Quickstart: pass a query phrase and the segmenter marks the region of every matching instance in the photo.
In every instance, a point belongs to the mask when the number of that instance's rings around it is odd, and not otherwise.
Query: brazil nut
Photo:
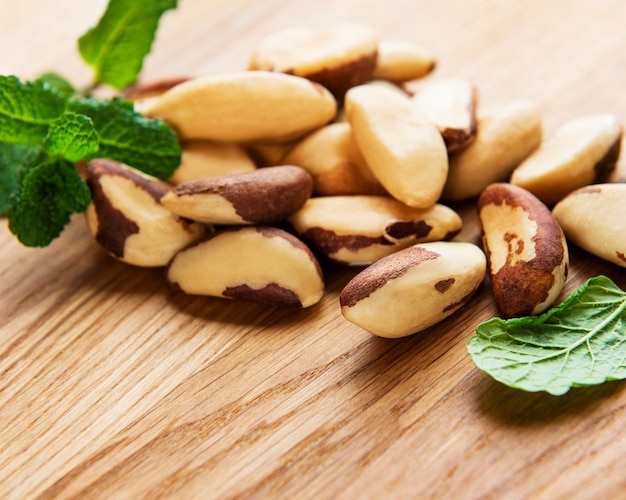
[[[345,319],[371,333],[378,336],[392,338],[402,337],[416,333],[436,324],[457,311],[467,304],[484,279],[486,271],[485,255],[478,246],[463,242],[433,242],[413,245],[381,259],[356,275],[342,290],[340,296],[341,311]]]
[[[504,316],[511,317],[539,314],[549,308],[556,300],[564,287],[568,273],[569,258],[566,240],[559,224],[546,205],[531,193],[523,188],[506,183],[496,183],[487,187],[481,194],[478,201],[479,218],[481,226],[483,245],[488,258],[489,268],[494,297],[499,309]]]

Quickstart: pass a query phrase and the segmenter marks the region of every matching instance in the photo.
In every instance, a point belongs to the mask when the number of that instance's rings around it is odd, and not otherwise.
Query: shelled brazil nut
[[[166,278],[170,286],[189,294],[255,301],[278,306],[310,307],[322,298],[324,290],[324,279],[319,263],[306,245],[289,233],[278,228],[263,226],[241,226],[236,228],[222,229],[178,252],[167,267]]]
[[[563,229],[567,238],[573,243],[594,255],[621,267],[626,267],[626,200],[626,183],[602,183],[579,188],[566,196],[553,207],[552,213]]]
[[[151,98],[141,106],[141,111],[145,116],[162,119],[174,127],[181,140],[200,139],[239,142],[268,140],[283,141],[298,138],[331,120],[336,115],[337,105],[332,94],[322,86],[302,77],[267,71],[241,71],[194,78],[177,85],[156,97]]]
[[[417,208],[427,208],[437,202],[445,184],[448,171],[448,157],[445,144],[438,129],[409,98],[383,87],[363,85],[354,87],[347,92],[345,101],[346,113],[352,128],[356,142],[372,172],[388,192],[395,198],[407,205]]]
[[[167,192],[161,199],[161,203],[175,214],[197,221],[217,225],[240,224],[270,224],[280,222],[302,207],[312,193],[313,183],[311,175],[301,167],[285,165],[258,169],[251,172],[221,176],[204,177],[178,184]]]
[[[550,307],[562,291],[568,274],[569,258],[567,244],[563,232],[547,206],[531,193],[523,188],[506,183],[490,184],[482,193],[478,201],[479,217],[484,248],[487,255],[494,298],[503,315],[510,317],[539,314]]]
[[[321,255],[334,262],[349,265],[368,265],[385,256],[415,243],[450,239],[461,229],[462,221],[457,213],[444,205],[436,204],[426,209],[411,208],[388,196],[364,195],[352,196],[330,196],[313,198],[307,201],[302,208],[293,214],[289,219],[302,239]]]
[[[413,99],[430,120],[438,127],[446,145],[448,152],[452,153],[465,147],[474,139],[477,133],[477,108],[478,92],[476,86],[468,80],[459,78],[446,78],[444,79],[433,79],[426,83],[421,85],[414,91]]]
[[[378,55],[374,72],[371,79],[385,80],[398,83],[419,79],[427,75],[433,71],[436,65],[436,56],[429,48],[423,45],[412,41],[392,39],[381,39],[378,45]]]
[[[552,136],[527,158],[513,171],[510,182],[528,190],[548,205],[553,205],[569,193],[590,184],[606,182],[614,170],[620,153],[623,128],[615,114],[604,113],[572,119],[560,126]]]
[[[379,260],[356,275],[341,291],[340,300],[342,314],[349,321],[377,336],[392,338],[407,336],[423,330],[441,321],[461,308],[469,301],[484,279],[486,270],[486,259],[481,249],[472,243],[458,242],[434,242],[417,244],[401,250]]]
[[[191,222],[174,214],[161,205],[160,200],[170,189],[170,185],[117,162],[105,159],[98,159],[90,162],[86,167],[87,178],[92,194],[92,200],[86,212],[87,225],[98,243],[111,255],[117,259],[132,265],[147,267],[164,267],[178,251],[203,236],[207,229],[205,225]]]
[[[302,26],[294,27],[276,32],[261,39],[251,55],[248,65],[249,70],[275,71],[300,76],[321,84],[331,92],[340,101],[350,87],[367,82],[372,76],[376,67],[379,42],[378,34],[368,26],[360,24],[343,22],[319,29]]]

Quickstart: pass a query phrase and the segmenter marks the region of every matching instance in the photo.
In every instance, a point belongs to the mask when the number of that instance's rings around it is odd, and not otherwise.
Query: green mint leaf
[[[10,197],[17,187],[20,170],[26,161],[28,156],[38,149],[36,147],[19,144],[0,142],[0,215],[5,215],[8,208]]]
[[[100,100],[92,98],[81,98],[70,101],[69,110],[91,117],[98,134],[100,146],[96,156],[103,158],[108,158],[118,161],[161,179],[168,179],[179,165],[181,158],[181,148],[176,135],[172,128],[161,120],[144,118],[138,113],[134,111],[132,103],[117,97],[110,100]]]
[[[478,325],[475,336],[469,339],[467,349],[477,366],[497,380],[509,386],[531,392],[545,391],[555,395],[563,395],[572,387],[596,385],[611,380],[620,380],[626,378],[626,293],[605,276],[599,276],[591,279],[559,305],[540,315],[506,320],[495,318]]]
[[[24,246],[41,247],[49,245],[62,231],[73,213],[83,212],[87,207],[91,198],[89,189],[76,170],[72,163],[63,159],[51,157],[42,152],[33,159],[32,163],[27,163],[21,171],[17,187],[10,199],[8,214],[9,229]]]
[[[56,91],[67,98],[69,98],[78,92],[76,90],[74,87],[69,81],[59,74],[54,72],[48,72],[40,76],[36,81],[41,82],[46,86]]]
[[[39,144],[47,134],[49,124],[63,112],[66,104],[66,97],[41,81],[25,82],[20,81],[17,77],[0,75],[0,141],[33,145]]]
[[[106,10],[96,25],[79,38],[78,45],[80,53],[85,61],[94,68],[94,78],[96,82],[107,84],[120,90],[135,82],[143,64],[144,59],[150,51],[160,19],[164,12],[177,7],[177,0],[110,0]]]
[[[99,148],[99,140],[98,135],[92,121],[88,116],[72,112],[66,112],[50,124],[49,130],[43,146],[47,153],[52,156],[60,156],[72,162],[77,162],[97,152]]]

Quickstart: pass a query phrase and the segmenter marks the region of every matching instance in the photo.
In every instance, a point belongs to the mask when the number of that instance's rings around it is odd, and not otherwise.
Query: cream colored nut
[[[568,249],[563,232],[548,208],[537,198],[525,189],[506,183],[495,183],[485,189],[478,200],[479,218],[482,230],[483,246],[488,257],[489,269],[495,301],[504,316],[511,317],[539,314],[549,308],[556,300],[564,287],[568,272]]]
[[[477,132],[477,119],[476,115],[477,101],[477,88],[466,79],[448,78],[432,80],[422,86],[413,98],[416,103],[426,115],[439,129],[444,139],[449,153],[456,151],[464,147],[473,140]]]
[[[448,178],[442,196],[446,200],[459,201],[477,197],[489,184],[507,180],[515,168],[538,147],[542,139],[542,126],[541,119],[537,106],[529,101],[517,101],[488,111],[479,116],[476,139],[467,146],[450,157]]]
[[[403,337],[423,330],[443,320],[467,304],[484,279],[486,271],[486,257],[478,246],[463,242],[432,242],[417,244],[401,250],[381,259],[358,274],[345,286],[340,295],[341,310],[344,317],[349,321],[377,336],[392,338]]]
[[[145,116],[162,119],[174,127],[182,140],[199,139],[239,142],[260,141],[286,141],[295,139],[329,122],[336,115],[337,105],[333,95],[322,86],[304,78],[287,74],[261,71],[244,71],[195,78],[176,86],[159,96],[149,100],[141,110]]]
[[[510,182],[529,190],[548,205],[552,205],[569,193],[590,184],[606,182],[615,168],[620,152],[622,133],[622,125],[614,114],[599,114],[571,120],[562,125],[551,138],[543,142],[538,149],[525,160],[513,171]]]
[[[292,235],[280,229],[262,226],[245,226],[239,228],[225,229],[212,234],[208,238],[181,251],[173,258],[167,269],[166,277],[169,284],[174,288],[190,294],[246,300],[275,305],[308,307],[318,302],[323,297],[324,285],[322,272],[318,262],[306,245]]]
[[[369,27],[353,23],[341,23],[322,29],[316,29],[305,27],[295,27],[274,33],[261,41],[251,56],[248,68],[254,70],[276,71],[303,77],[319,83],[328,89],[337,99],[342,99],[346,91],[351,87],[368,81],[372,76],[376,63],[379,38],[377,33]]]
[[[251,172],[226,176],[200,178],[177,185],[162,197],[161,204],[177,215],[201,222],[218,225],[239,224],[270,224],[280,222],[302,207],[311,194],[314,182],[307,171],[297,166],[277,166],[258,169]]]
[[[254,171],[256,167],[255,163],[243,147],[234,143],[195,140],[183,143],[181,163],[172,176],[168,181],[172,184],[176,184],[203,177],[227,175]]]
[[[362,85],[369,85],[387,88],[400,94],[404,96],[410,96],[411,94],[404,90],[404,87],[400,84],[386,80],[376,79],[367,82]],[[348,120],[345,111],[345,107],[341,106],[338,110],[337,114],[334,119],[333,122],[337,123],[348,122]]]
[[[462,228],[462,220],[456,212],[445,206],[436,204],[427,209],[417,209],[409,207],[390,197],[370,195],[360,196],[333,196],[312,198],[289,219],[300,236],[315,251],[334,262],[350,265],[368,265],[385,256],[415,243],[449,239]]]
[[[448,157],[446,147],[441,135],[436,127],[409,98],[391,90],[376,86],[362,85],[348,90],[345,102],[346,112],[358,146],[372,172],[390,195],[407,205],[419,208],[427,208],[437,202],[440,197],[448,171]]]
[[[297,165],[307,170],[314,179],[314,194],[323,196],[369,194],[384,194],[385,190],[371,172],[353,137],[351,126],[346,122],[330,124],[315,131],[299,141],[284,159],[285,164]]]
[[[145,267],[160,267],[166,265],[176,252],[203,236],[206,229],[204,225],[187,221],[175,215],[160,204],[160,198],[172,187],[166,183],[111,160],[99,159],[89,163],[86,168],[87,180],[92,192],[92,200],[86,212],[86,218],[88,226],[98,243],[112,256],[129,264]]]
[[[570,193],[556,204],[553,208],[552,213],[562,228],[569,242],[574,244],[596,256],[622,267],[626,267],[626,183],[602,183],[581,188]]]
[[[428,74],[433,71],[436,65],[436,59],[434,53],[428,48],[423,45],[409,41],[395,40],[380,40],[378,47],[378,56],[376,68],[373,77],[379,79],[383,79],[398,82],[404,82],[420,78]]]

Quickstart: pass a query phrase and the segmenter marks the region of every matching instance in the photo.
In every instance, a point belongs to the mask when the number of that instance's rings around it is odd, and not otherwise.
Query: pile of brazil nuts
[[[340,292],[340,306],[344,318],[375,335],[394,338],[409,335],[430,327],[465,306],[488,274],[499,311],[507,317],[541,313],[553,304],[564,287],[568,272],[567,237],[585,250],[626,267],[626,222],[611,215],[626,211],[626,184],[608,184],[620,153],[622,126],[612,113],[579,118],[564,124],[552,137],[544,138],[540,113],[533,101],[515,100],[492,109],[479,108],[477,85],[463,79],[432,76],[437,61],[431,51],[415,43],[382,39],[368,26],[345,23],[323,29],[293,28],[262,39],[242,71],[135,85],[124,94],[144,116],[163,119],[176,130],[183,149],[181,165],[167,183],[105,158],[89,162],[85,173],[93,195],[85,218],[97,242],[113,257],[136,266],[164,267],[167,284],[185,293],[254,301],[281,306],[310,307],[324,296],[323,263],[363,267]],[[483,246],[454,239],[464,224],[452,204],[476,198]]]

